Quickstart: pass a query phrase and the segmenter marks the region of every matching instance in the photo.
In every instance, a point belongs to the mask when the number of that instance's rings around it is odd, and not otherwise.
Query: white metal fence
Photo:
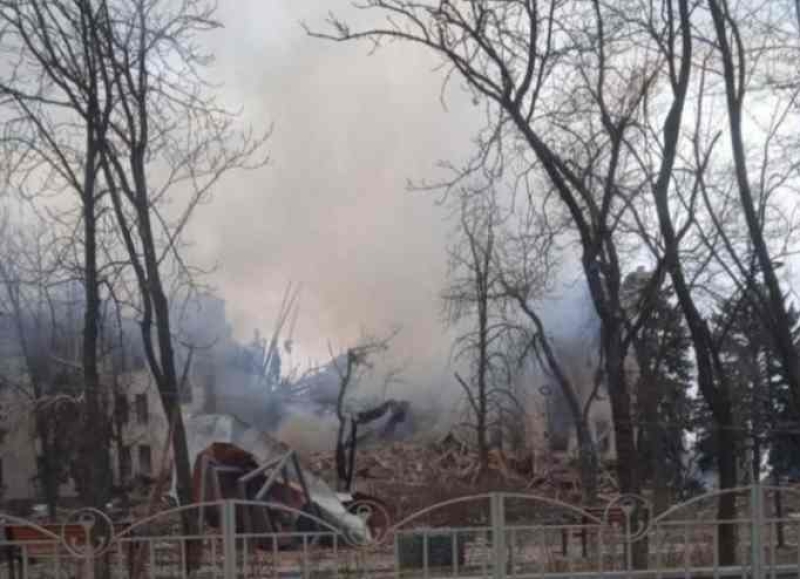
[[[102,512],[80,510],[59,525],[43,525],[10,516],[1,517],[5,537],[0,543],[0,576],[10,579],[112,578],[329,579],[352,577],[385,577],[389,579],[441,579],[448,577],[492,579],[623,578],[786,579],[800,576],[800,502],[799,490],[756,485],[702,495],[653,517],[647,500],[632,496],[621,497],[602,509],[583,509],[554,500],[527,494],[495,493],[471,496],[438,504],[394,524],[381,505],[366,502],[353,505],[353,511],[369,523],[373,535],[367,540],[353,537],[310,512],[295,510],[280,504],[231,500],[188,505],[128,524],[113,524]],[[191,517],[203,527],[197,535],[182,535],[181,517]],[[727,499],[735,515],[720,521],[717,508]]]

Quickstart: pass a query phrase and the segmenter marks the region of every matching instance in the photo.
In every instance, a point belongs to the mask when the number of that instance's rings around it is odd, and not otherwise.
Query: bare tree
[[[454,344],[454,360],[456,364],[465,363],[469,372],[466,378],[456,371],[455,376],[468,401],[479,457],[479,475],[486,475],[489,465],[490,436],[497,409],[498,373],[502,372],[504,359],[499,354],[503,336],[508,333],[508,326],[499,315],[500,297],[499,273],[496,268],[495,249],[497,221],[501,218],[493,198],[485,199],[465,191],[458,200],[458,217],[457,237],[449,252],[449,282],[442,295],[447,322],[459,332]]]
[[[680,168],[670,175],[659,174],[652,191],[661,239],[664,269],[668,272],[692,339],[699,390],[713,417],[717,445],[715,454],[720,486],[727,489],[737,485],[736,446],[730,442],[736,428],[730,380],[720,355],[720,342],[711,330],[711,304],[735,290],[753,296],[781,351],[784,370],[790,382],[797,365],[786,301],[775,274],[777,257],[783,255],[770,246],[778,230],[785,230],[787,242],[793,228],[788,219],[769,224],[770,204],[777,190],[784,188],[792,171],[782,158],[776,162],[777,170],[766,170],[775,153],[775,141],[780,140],[775,129],[793,106],[778,104],[771,119],[750,135],[756,142],[758,133],[763,133],[762,170],[758,180],[759,196],[753,195],[753,183],[749,177],[742,130],[742,103],[745,86],[764,88],[768,84],[751,78],[742,59],[735,74],[733,60],[751,56],[759,63],[769,55],[779,62],[784,44],[779,21],[771,29],[749,8],[743,9],[739,23],[752,20],[753,44],[746,49],[726,2],[708,2],[711,20],[703,20],[704,12],[682,13],[672,24],[682,39],[680,46],[668,44],[658,47],[669,66],[666,75],[675,106],[696,95],[687,123],[679,109],[673,106],[663,123],[664,134],[686,134]],[[735,561],[735,525],[721,525],[719,539],[721,561]],[[729,154],[716,152],[727,120],[732,145],[733,167],[716,157]],[[735,518],[735,497],[728,492],[719,497],[719,520]],[[653,174],[648,167],[648,147],[636,142],[642,173]],[[717,112],[720,91],[724,96],[727,119]],[[775,79],[775,68],[770,66],[764,77]],[[651,117],[646,122],[650,132],[658,128]],[[765,102],[781,101],[764,93]],[[735,183],[730,182],[731,171],[735,176]]]
[[[116,97],[109,137],[103,143],[99,164],[108,189],[117,227],[133,274],[145,354],[170,424],[179,502],[186,505],[192,501],[191,467],[180,406],[180,392],[168,293],[164,281],[166,263],[176,264],[179,273],[190,281],[192,273],[179,254],[181,236],[195,208],[206,199],[219,180],[232,170],[259,167],[265,162],[261,151],[267,136],[254,136],[236,129],[236,118],[217,104],[200,72],[209,59],[197,48],[196,35],[220,26],[214,18],[215,6],[210,2],[195,0],[179,3],[138,0],[131,2],[102,2],[99,11],[98,41],[92,47],[101,63],[103,91]],[[191,193],[184,209],[177,216],[164,214],[163,205],[178,188]],[[182,519],[188,533],[196,522],[187,512]],[[165,175],[160,181],[153,177],[159,173]]]
[[[79,193],[83,231],[86,308],[83,355],[86,390],[87,422],[94,429],[105,420],[99,409],[98,338],[101,300],[98,255],[98,218],[102,218],[122,247],[108,254],[123,267],[121,300],[138,313],[145,354],[171,425],[178,494],[183,505],[191,502],[191,469],[180,410],[179,383],[166,277],[176,275],[190,285],[195,271],[181,258],[182,235],[195,208],[206,199],[220,179],[231,170],[259,167],[266,161],[261,151],[267,137],[238,130],[236,117],[217,104],[201,74],[209,59],[198,47],[195,36],[218,27],[212,2],[201,0],[171,1],[60,0],[35,2],[6,2],[0,5],[0,17],[10,32],[4,36],[6,52],[18,57],[1,92],[19,112],[9,122],[16,139],[7,141],[21,151],[9,169],[19,177],[20,188],[42,185],[48,190],[70,188]],[[104,506],[110,481],[107,449],[90,449],[104,438],[87,436],[85,451],[94,486],[104,486],[91,494],[92,505]],[[176,191],[189,194],[183,210],[165,209]],[[193,519],[186,512],[183,525],[190,528]]]
[[[101,294],[99,278],[98,231],[103,193],[99,183],[101,143],[107,134],[112,106],[111,96],[101,90],[98,58],[87,48],[99,40],[96,34],[96,12],[91,2],[48,2],[33,0],[29,2],[3,2],[0,6],[0,20],[4,29],[2,50],[12,64],[0,82],[0,90],[10,114],[6,116],[6,145],[9,155],[7,168],[16,187],[25,194],[66,190],[75,193],[79,203],[78,221],[81,225],[81,240],[83,249],[81,274],[85,295],[82,354],[85,416],[79,463],[83,467],[81,493],[87,504],[100,507],[107,503],[111,482],[111,473],[105,437],[96,437],[96,429],[106,423],[101,406],[98,349]]]
[[[518,161],[517,182],[525,186],[544,178],[549,185],[541,191],[551,191],[569,220],[594,305],[602,325],[604,375],[612,408],[618,460],[617,472],[622,492],[639,492],[640,483],[631,404],[631,386],[625,370],[625,361],[640,320],[627,317],[619,295],[624,272],[620,253],[627,236],[623,223],[634,212],[634,202],[651,186],[664,189],[672,176],[681,124],[670,122],[654,135],[639,131],[638,120],[665,61],[646,48],[669,44],[675,66],[679,52],[673,45],[691,33],[676,22],[689,19],[689,0],[663,0],[657,8],[644,11],[653,18],[671,18],[670,24],[634,21],[626,16],[640,7],[636,2],[617,4],[524,0],[492,3],[391,0],[369,0],[359,7],[385,17],[381,24],[356,31],[341,19],[331,18],[332,32],[311,34],[340,41],[367,40],[378,46],[385,41],[405,41],[427,48],[443,60],[450,76],[459,75],[477,99],[486,101],[491,123],[476,159],[464,172],[475,172],[477,166],[498,175]],[[643,182],[634,168],[632,153],[625,144],[633,139],[663,137],[662,155],[654,161],[660,179],[655,183]],[[679,120],[685,102],[678,92],[665,107]]]
[[[356,455],[358,442],[358,429],[380,418],[388,413],[393,413],[393,419],[403,419],[407,406],[392,399],[386,400],[371,409],[354,409],[348,405],[348,396],[361,380],[364,372],[374,368],[374,358],[386,352],[398,329],[385,338],[367,337],[361,340],[359,345],[347,349],[344,355],[337,357],[332,355],[332,363],[339,377],[339,385],[336,403],[336,415],[339,422],[336,441],[335,458],[338,486],[340,491],[351,492],[354,480]],[[397,378],[393,371],[386,376],[387,383]]]
[[[744,222],[744,235],[736,235],[718,218],[713,221],[724,242],[721,252],[728,253],[732,283],[750,296],[769,330],[790,389],[793,414],[800,414],[800,363],[792,334],[793,328],[784,285],[780,281],[777,271],[786,252],[773,243],[775,234],[781,230],[790,238],[796,225],[782,215],[790,203],[776,198],[794,192],[790,184],[796,179],[796,164],[784,148],[787,137],[793,142],[796,102],[800,93],[795,66],[781,70],[781,63],[795,58],[800,45],[795,30],[787,29],[793,8],[789,2],[776,2],[774,9],[761,15],[732,5],[726,0],[709,0],[707,4],[713,25],[707,36],[712,40],[714,51],[708,55],[712,76],[721,78],[735,185],[731,186]],[[748,128],[746,116],[753,111],[759,119],[768,117],[756,110],[766,105],[771,109],[768,122]],[[737,236],[747,240],[747,251],[737,251],[734,246]],[[748,106],[746,100],[748,96],[761,102]],[[763,64],[773,59],[778,65]],[[706,187],[716,186],[712,178]],[[715,98],[704,94],[706,100]]]
[[[58,329],[50,286],[52,278],[42,237],[31,238],[20,232],[12,232],[5,228],[2,246],[4,258],[0,262],[0,285],[2,292],[0,299],[6,322],[10,320],[24,367],[20,373],[14,363],[5,366],[11,368],[12,376],[4,373],[2,381],[5,388],[12,388],[24,401],[23,413],[33,418],[35,436],[39,441],[41,452],[37,475],[50,516],[55,516],[59,500],[59,488],[66,474],[65,461],[73,454],[65,450],[76,438],[65,436],[65,428],[58,432],[58,426],[52,422],[53,416],[48,407],[54,393],[58,369],[53,358]],[[13,357],[12,351],[4,353]]]
[[[516,325],[526,345],[525,356],[532,352],[541,370],[555,381],[566,402],[575,430],[578,446],[581,486],[584,503],[591,504],[597,500],[599,465],[597,450],[589,424],[589,414],[602,382],[601,373],[597,372],[590,392],[581,393],[571,377],[549,335],[536,305],[548,297],[553,285],[559,239],[565,234],[547,221],[532,203],[524,213],[507,226],[494,257],[503,299],[509,301],[515,318],[521,317],[528,323]]]

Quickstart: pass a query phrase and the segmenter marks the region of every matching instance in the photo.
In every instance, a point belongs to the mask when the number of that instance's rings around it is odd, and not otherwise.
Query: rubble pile
[[[356,457],[355,490],[366,494],[391,500],[396,521],[435,503],[458,497],[490,491],[524,492],[575,503],[580,502],[581,495],[577,465],[564,455],[552,454],[537,457],[534,453],[516,454],[495,449],[490,452],[488,475],[480,477],[480,461],[476,451],[453,436],[449,435],[435,443],[400,443],[360,448]],[[309,455],[307,462],[311,469],[332,486],[336,485],[335,455],[332,451]],[[612,477],[608,475],[601,478],[601,495],[615,495],[616,490]]]

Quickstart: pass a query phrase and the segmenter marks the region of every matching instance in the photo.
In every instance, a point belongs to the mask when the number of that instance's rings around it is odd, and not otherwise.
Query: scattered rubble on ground
[[[356,460],[355,488],[359,491],[393,501],[393,516],[397,521],[437,502],[490,490],[525,492],[578,504],[581,496],[577,467],[566,455],[552,454],[537,457],[532,453],[515,453],[492,450],[489,457],[489,473],[484,480],[479,479],[480,465],[477,452],[452,434],[432,443],[406,442],[360,448]],[[332,451],[311,454],[306,461],[312,471],[332,485],[336,483],[335,455]],[[606,473],[601,479],[600,494],[605,497],[613,496],[617,493],[611,474]]]
[[[395,524],[418,512],[448,500],[494,491],[527,493],[578,505],[581,499],[577,462],[564,453],[513,453],[495,449],[490,452],[488,475],[481,477],[479,457],[475,449],[451,433],[437,440],[368,444],[359,448],[356,458],[354,485],[350,498],[333,491],[337,486],[335,451],[311,453],[303,456],[277,440],[228,416],[205,415],[189,421],[187,427],[190,450],[194,465],[195,501],[209,501],[230,498],[281,503],[296,512],[305,511],[321,517],[335,527],[352,527],[349,532],[364,531],[354,528],[359,521],[348,513],[349,502],[365,499],[378,502]],[[606,470],[600,479],[600,496],[607,500],[618,494],[612,477]],[[275,521],[261,521],[259,528],[291,530],[299,521],[296,516],[281,526]],[[210,511],[204,519],[209,524],[215,524],[215,514]],[[453,519],[458,518],[460,509],[454,509]],[[255,525],[257,517],[251,514],[251,523]]]

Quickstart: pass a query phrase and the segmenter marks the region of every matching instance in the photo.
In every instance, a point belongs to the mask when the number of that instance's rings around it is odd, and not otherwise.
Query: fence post
[[[492,493],[490,496],[490,507],[492,531],[493,553],[494,558],[493,573],[493,579],[504,579],[506,574],[506,562],[507,556],[505,544],[505,512],[504,495],[501,493]]]
[[[763,490],[758,479],[756,477],[751,488],[751,574],[753,579],[761,579],[762,575],[762,557],[763,551],[762,532],[764,516],[763,507]]]
[[[222,522],[223,544],[223,575],[224,579],[235,579],[237,573],[236,550],[236,503],[230,500],[226,500],[223,504],[223,518]]]
[[[97,557],[97,550],[95,544],[95,532],[96,530],[95,523],[90,517],[92,516],[87,514],[87,518],[81,519],[79,514],[78,520],[83,532],[83,538],[85,542],[82,550],[78,554],[83,568],[81,574],[84,579],[94,579],[96,574],[95,566],[98,564]],[[68,541],[67,533],[62,530],[61,541]],[[27,579],[27,576],[23,575],[23,579]],[[56,549],[61,548],[59,544]]]
[[[94,579],[96,574],[95,566],[97,565],[97,561],[93,550],[88,549],[82,556],[83,575],[84,579]],[[23,577],[23,579],[27,579],[27,577]]]

